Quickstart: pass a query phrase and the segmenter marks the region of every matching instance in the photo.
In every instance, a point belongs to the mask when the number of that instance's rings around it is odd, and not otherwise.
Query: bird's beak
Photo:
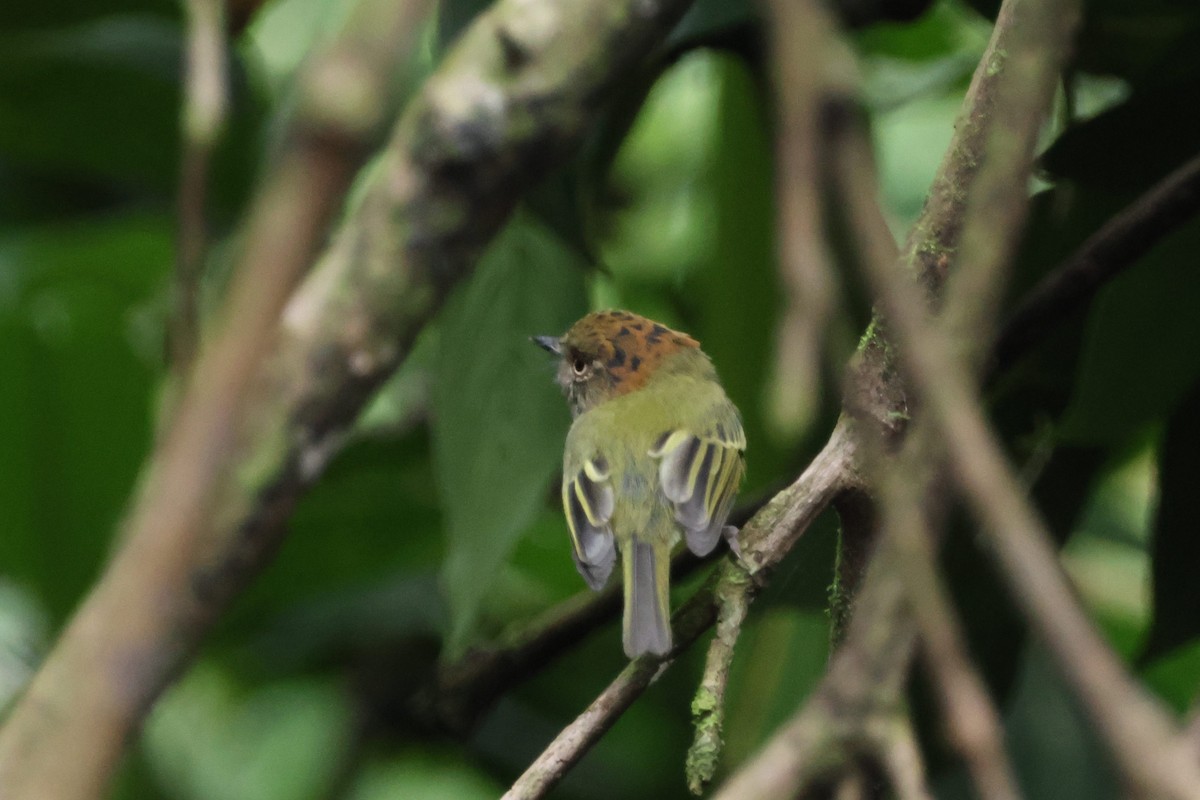
[[[549,336],[531,336],[531,341],[547,351],[555,355],[561,355],[561,343],[559,337]]]

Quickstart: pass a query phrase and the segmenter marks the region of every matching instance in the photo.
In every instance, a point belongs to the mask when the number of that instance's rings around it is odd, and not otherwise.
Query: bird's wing
[[[562,488],[562,499],[573,544],[573,554],[578,570],[593,590],[601,590],[611,573],[615,560],[615,544],[610,522],[614,506],[614,495],[609,467],[603,456],[596,455],[584,461],[581,468],[573,472],[569,471],[564,474]]]
[[[706,555],[714,548],[723,530],[744,472],[745,434],[735,414],[725,421],[700,434],[681,428],[664,432],[648,454],[659,460],[659,476],[662,492],[673,505],[676,519],[683,528],[689,549],[697,555]]]

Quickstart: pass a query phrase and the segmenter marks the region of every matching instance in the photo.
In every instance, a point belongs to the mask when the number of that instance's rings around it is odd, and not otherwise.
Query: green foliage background
[[[750,471],[744,497],[758,498],[803,467],[837,416],[837,387],[824,387],[820,408],[795,436],[772,423],[765,411],[779,289],[774,261],[770,98],[751,4],[703,0],[673,34],[661,58],[629,78],[580,156],[536,192],[424,335],[418,350],[362,418],[356,436],[297,511],[285,549],[209,640],[198,662],[159,705],[126,762],[114,796],[190,800],[494,798],[623,665],[614,625],[501,700],[465,742],[429,734],[404,715],[401,701],[437,662],[497,636],[583,588],[573,568],[553,485],[568,417],[545,360],[525,337],[560,331],[588,307],[624,305],[688,331],[704,342],[747,420]],[[177,7],[143,0],[67,0],[0,7],[0,715],[102,567],[155,428],[173,247],[182,23]],[[1195,702],[1200,684],[1200,539],[1196,527],[1200,398],[1200,223],[1192,223],[1160,245],[998,382],[990,397],[996,421],[1064,545],[1063,562],[1106,633],[1153,690],[1180,711]],[[1046,134],[1033,215],[1016,269],[1014,300],[1106,219],[1200,147],[1200,7],[1192,0],[1091,0],[1075,61]],[[940,0],[915,22],[877,24],[855,33],[888,212],[899,236],[919,209],[989,29],[989,3]],[[1016,766],[1029,798],[1116,798],[1106,761],[1041,648],[1028,639],[966,524],[944,556],[976,649],[1002,707]],[[730,693],[727,764],[744,760],[797,705],[820,676],[829,645],[825,605],[837,525],[830,517],[810,532],[776,577],[740,644]],[[233,227],[266,153],[301,56],[347,9],[333,0],[272,0],[236,43],[230,124],[214,164],[211,218],[218,236],[205,295],[217,302]],[[701,665],[696,651],[660,680],[557,790],[560,798],[682,797],[689,701]],[[444,0],[404,80],[426,75],[481,3]],[[914,687],[939,798],[970,796],[918,679]],[[852,274],[844,274],[843,332],[859,331],[868,313]]]

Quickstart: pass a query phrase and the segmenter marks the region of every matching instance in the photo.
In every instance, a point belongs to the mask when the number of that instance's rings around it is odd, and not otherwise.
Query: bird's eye
[[[581,376],[585,374],[588,368],[588,363],[584,358],[576,357],[573,362],[573,368],[574,372],[577,376]]]

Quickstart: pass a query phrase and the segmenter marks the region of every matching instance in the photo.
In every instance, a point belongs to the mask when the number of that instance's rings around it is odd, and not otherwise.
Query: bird
[[[590,588],[598,591],[606,585],[620,552],[624,585],[623,650],[629,658],[667,655],[672,647],[669,607],[669,566],[672,549],[681,540],[698,556],[708,555],[724,536],[736,552],[736,529],[725,525],[744,475],[746,440],[740,413],[723,388],[713,364],[694,338],[638,314],[616,309],[588,313],[561,336],[532,336],[532,341],[558,358],[556,380],[566,397],[573,419],[564,445],[562,499],[576,567]]]

